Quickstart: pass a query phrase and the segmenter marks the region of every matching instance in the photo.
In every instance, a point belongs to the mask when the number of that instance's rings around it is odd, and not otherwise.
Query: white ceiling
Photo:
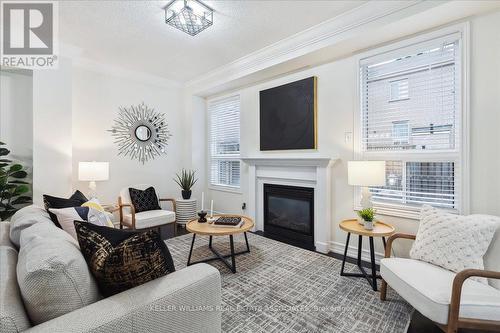
[[[213,26],[193,37],[186,34],[164,23],[164,7],[169,1],[123,1],[68,1],[60,2],[59,18],[60,22],[59,35],[62,42],[82,49],[81,57],[159,76],[181,82],[186,82],[219,67],[301,31],[362,5],[366,1],[310,1],[306,0],[284,1],[275,0],[259,1],[255,0],[239,1],[204,1],[215,10]]]

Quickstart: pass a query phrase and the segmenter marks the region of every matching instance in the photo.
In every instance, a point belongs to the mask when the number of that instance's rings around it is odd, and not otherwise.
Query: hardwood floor
[[[425,317],[417,311],[415,311],[412,317],[410,325],[408,329],[407,333],[442,333],[442,330],[431,321]],[[173,227],[167,226],[162,228],[162,238],[165,239],[171,238],[174,236]],[[188,233],[186,229],[182,226],[178,225],[177,228],[177,236],[183,235]],[[487,331],[469,330],[460,329],[458,333],[488,333]],[[337,259],[342,260],[342,256],[343,255],[331,252],[327,255]],[[347,261],[351,263],[356,263],[356,259],[348,257]],[[370,267],[370,263],[363,260],[362,265],[365,267]],[[257,232],[258,235],[264,236],[262,232]]]

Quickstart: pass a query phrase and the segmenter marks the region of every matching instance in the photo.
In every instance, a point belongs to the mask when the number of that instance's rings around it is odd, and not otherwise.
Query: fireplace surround
[[[273,184],[264,183],[264,202],[264,234],[268,237],[307,249],[315,250],[314,239],[314,188]]]
[[[322,253],[328,253],[331,247],[331,171],[331,167],[337,159],[330,157],[308,156],[310,157],[293,157],[289,158],[265,156],[266,157],[243,157],[242,160],[248,167],[247,175],[248,177],[248,193],[246,214],[255,219],[255,227],[254,231],[259,231],[266,232],[264,224],[264,184],[272,184],[314,188],[314,224],[313,229],[315,250]]]

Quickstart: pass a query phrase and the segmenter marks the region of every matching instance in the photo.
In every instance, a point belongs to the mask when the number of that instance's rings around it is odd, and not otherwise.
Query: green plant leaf
[[[0,161],[0,168],[3,168],[9,165],[8,163],[1,163]]]
[[[24,171],[17,171],[9,175],[12,177],[20,179],[27,177],[27,173]]]
[[[29,188],[27,185],[17,185],[13,194],[14,195],[16,196],[22,194],[29,192],[30,189]]]
[[[0,162],[5,163],[11,163],[12,161],[8,159],[0,159]]]
[[[176,173],[176,178],[172,179],[181,187],[182,190],[187,191],[191,190],[191,189],[196,182],[197,180],[195,177],[195,171],[182,169],[180,175]]]
[[[32,198],[27,196],[20,196],[12,201],[11,204],[14,205],[25,204],[30,203],[32,202]]]
[[[4,210],[0,210],[0,218],[1,220],[5,220],[13,215],[17,210],[13,207],[10,209]]]
[[[0,156],[5,156],[9,154],[10,152],[8,149],[4,148],[0,148]]]
[[[14,181],[10,181],[9,184],[24,184],[29,185],[30,183],[25,181],[17,180],[12,180]]]
[[[14,164],[10,166],[9,171],[11,172],[15,172],[19,171],[23,169],[23,166],[19,164]]]

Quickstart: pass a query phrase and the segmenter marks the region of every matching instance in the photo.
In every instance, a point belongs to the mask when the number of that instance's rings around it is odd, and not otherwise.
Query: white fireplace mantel
[[[276,158],[268,157],[248,157],[244,158],[240,158],[243,162],[249,165],[278,165],[299,166],[313,166],[326,167],[333,163],[337,160],[336,158],[326,157],[315,157],[293,158],[288,158],[274,157]]]
[[[277,157],[248,157],[240,159],[248,166],[248,213],[255,221],[255,230],[264,231],[263,197],[263,183],[306,187],[310,187],[314,189],[314,238],[316,250],[323,253],[328,253],[331,234],[331,167],[337,159],[329,157],[314,157],[293,157],[289,158]]]

